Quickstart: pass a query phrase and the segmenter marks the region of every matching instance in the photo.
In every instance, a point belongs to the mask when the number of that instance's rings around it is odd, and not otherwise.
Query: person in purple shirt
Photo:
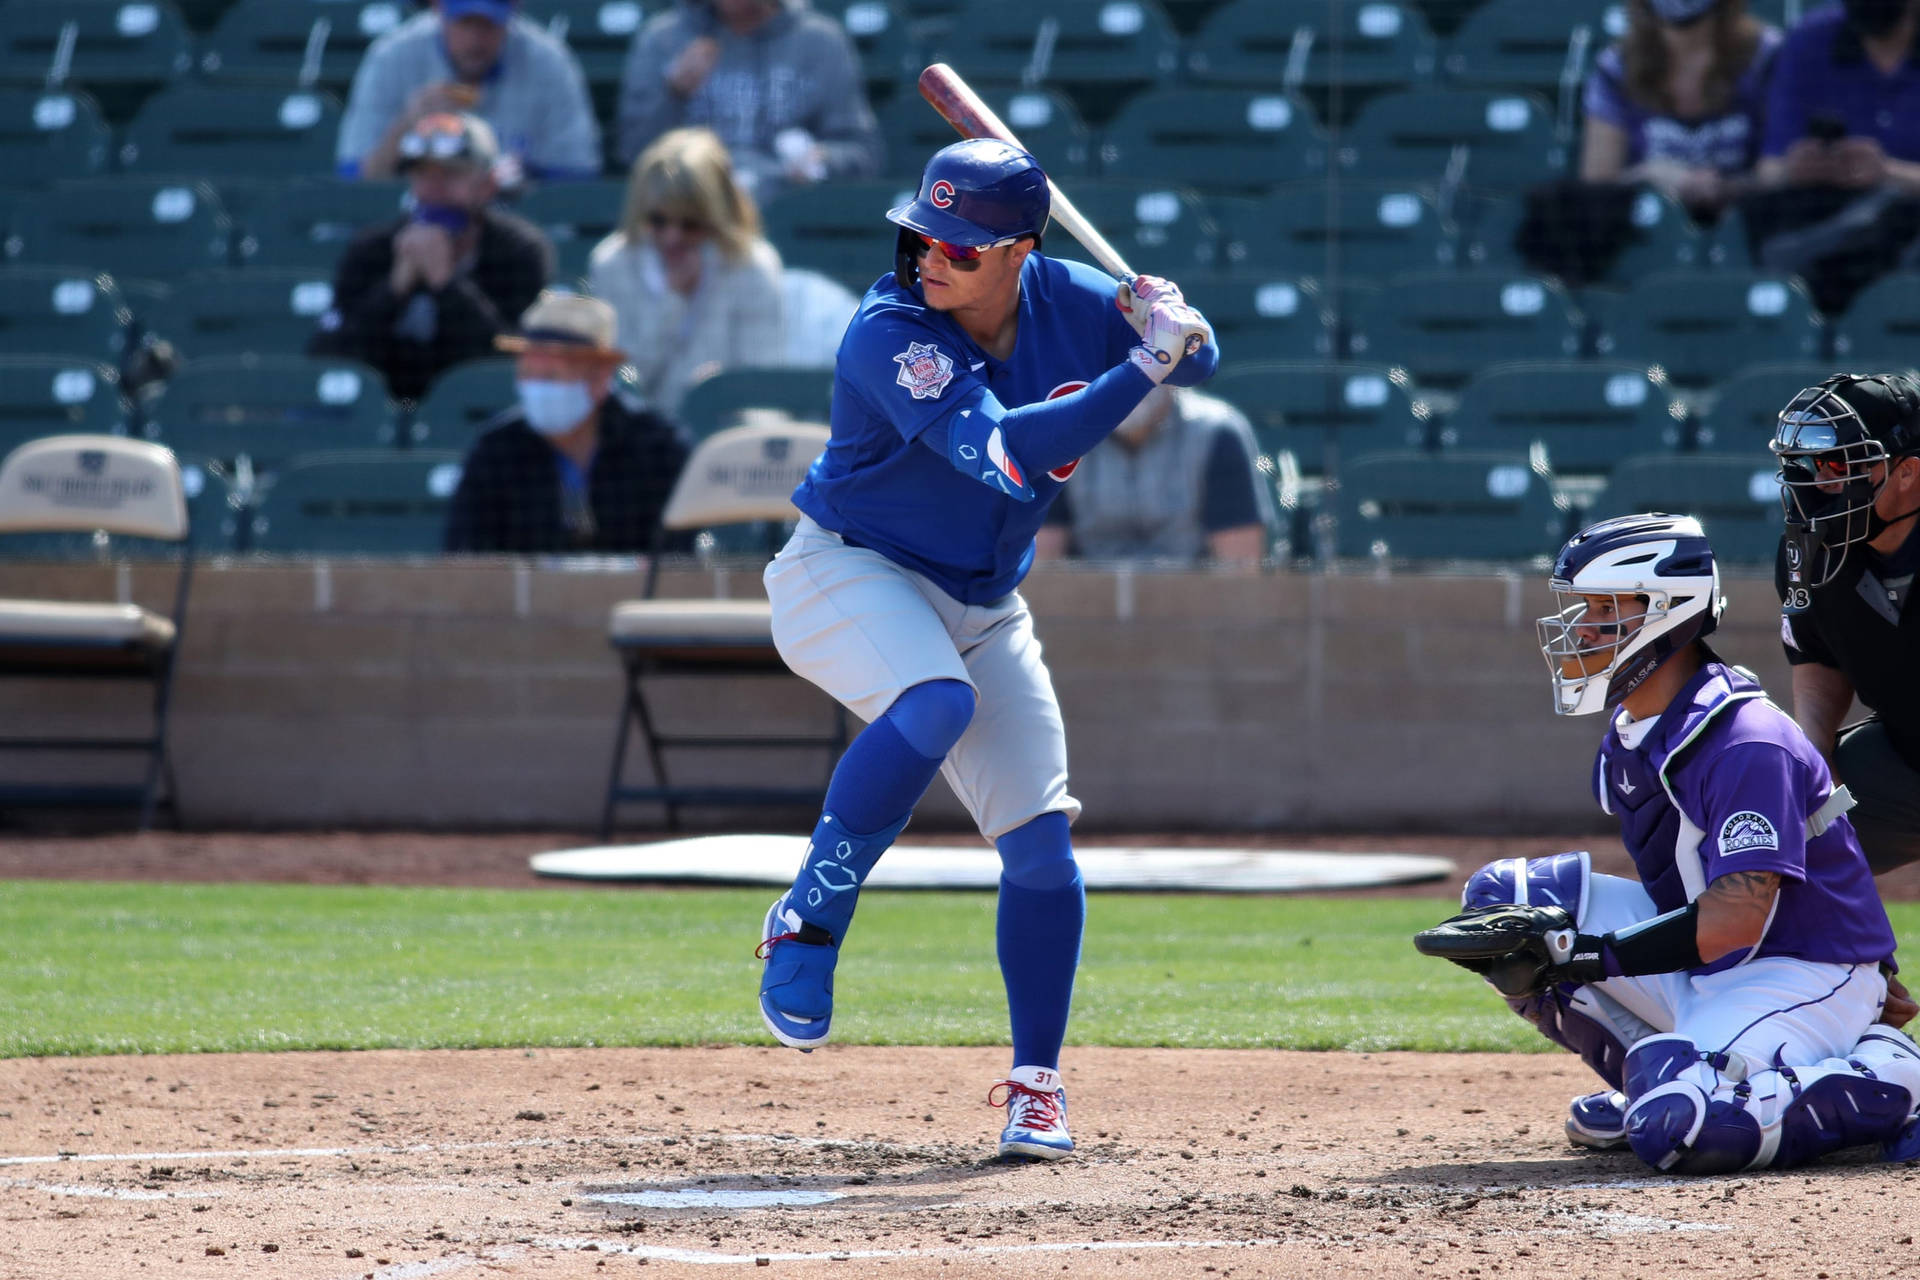
[[[1845,0],[1811,13],[1789,33],[1777,59],[1769,97],[1761,178],[1772,186],[1833,187],[1859,191],[1890,185],[1909,192],[1920,192],[1920,55],[1920,0]]]
[[[1551,961],[1544,989],[1508,1002],[1552,1040],[1583,1056],[1609,1088],[1573,1101],[1566,1129],[1574,1143],[1603,1150],[1626,1146],[1655,1170],[1698,1174],[1799,1165],[1844,1147],[1877,1143],[1890,1161],[1920,1157],[1920,1046],[1882,1019],[1896,942],[1846,813],[1851,801],[1803,733],[1745,670],[1725,664],[1706,642],[1724,607],[1713,553],[1697,519],[1650,513],[1603,521],[1580,532],[1561,549],[1550,584],[1562,608],[1537,623],[1559,714],[1610,713],[1591,782],[1602,809],[1617,819],[1640,880],[1593,874],[1586,852],[1491,862],[1470,877],[1462,898],[1467,909],[1503,903],[1562,907],[1573,925],[1544,939]]]
[[[1646,182],[1697,212],[1714,213],[1746,191],[1759,158],[1769,78],[1782,33],[1748,13],[1745,0],[1638,0],[1629,7],[1629,27],[1622,39],[1602,52],[1585,84],[1585,122],[1580,170],[1583,182]]]

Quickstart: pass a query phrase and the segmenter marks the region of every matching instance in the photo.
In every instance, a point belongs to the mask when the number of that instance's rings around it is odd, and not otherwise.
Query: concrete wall
[[[1601,721],[1554,717],[1531,620],[1550,605],[1541,577],[1170,573],[1074,567],[1037,571],[1026,588],[1067,718],[1074,784],[1089,827],[1173,829],[1266,828],[1500,831],[1594,823],[1586,777]],[[187,822],[198,827],[588,827],[598,818],[621,684],[603,633],[609,605],[638,593],[632,564],[557,568],[507,562],[229,562],[198,567],[177,689],[173,740]],[[794,678],[663,684],[658,697],[663,720],[712,732],[825,727],[825,698]],[[0,733],[136,724],[127,688],[0,684]],[[165,599],[170,576],[155,568],[43,566],[0,564],[0,597]],[[1770,583],[1736,578],[1721,651],[1753,667],[1784,702],[1788,689]],[[821,752],[687,759],[686,779],[749,773],[766,782],[825,777]],[[757,572],[690,568],[663,575],[663,596],[758,596]],[[921,824],[964,823],[964,813],[938,782]],[[806,815],[709,815],[713,824],[798,827]]]

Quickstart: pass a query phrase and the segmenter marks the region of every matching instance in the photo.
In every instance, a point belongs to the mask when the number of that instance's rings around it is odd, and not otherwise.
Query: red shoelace
[[[799,935],[795,932],[787,932],[767,938],[757,946],[754,954],[756,959],[765,960],[769,958],[771,948],[776,944],[785,941],[798,941]]]
[[[996,1083],[990,1090],[987,1099],[990,1105],[997,1108],[1013,1106],[1017,1098],[1019,1103],[1017,1120],[1027,1127],[1038,1129],[1059,1129],[1062,1125],[1058,1092],[1034,1090],[1017,1082],[1008,1080]],[[1003,1089],[1008,1092],[996,1101],[996,1095]]]

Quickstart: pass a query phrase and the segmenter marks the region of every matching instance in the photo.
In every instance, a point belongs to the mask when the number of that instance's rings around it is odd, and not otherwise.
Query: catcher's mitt
[[[1536,995],[1559,980],[1554,973],[1570,956],[1577,933],[1572,917],[1563,908],[1505,904],[1496,904],[1467,910],[1415,935],[1414,945],[1423,954],[1447,958],[1487,978],[1504,996],[1519,998]]]

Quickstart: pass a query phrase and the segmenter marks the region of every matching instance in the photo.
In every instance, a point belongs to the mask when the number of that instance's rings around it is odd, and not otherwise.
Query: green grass
[[[753,1000],[760,965],[750,957],[768,891],[519,891],[235,885],[172,885],[0,881],[0,1056],[344,1048],[768,1043]],[[1465,972],[1415,955],[1408,936],[1450,910],[1449,900],[1097,895],[1092,902],[1071,1038],[1082,1044],[1441,1050],[1546,1048],[1544,1043]],[[868,894],[838,978],[838,1043],[995,1044],[1007,1036],[988,894]],[[1895,925],[1909,935],[1920,922],[1920,907],[1895,907]]]

